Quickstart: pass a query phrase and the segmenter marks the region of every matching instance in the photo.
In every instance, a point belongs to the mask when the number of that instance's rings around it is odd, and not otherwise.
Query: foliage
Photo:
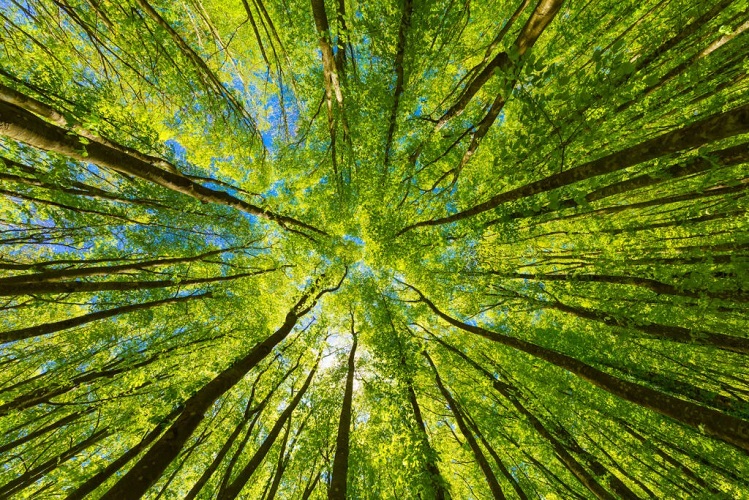
[[[565,1],[561,0],[426,1],[130,0],[10,0],[0,2],[0,447],[0,497],[25,498],[548,498],[744,498],[749,490],[749,315],[749,197],[748,8],[746,0]]]

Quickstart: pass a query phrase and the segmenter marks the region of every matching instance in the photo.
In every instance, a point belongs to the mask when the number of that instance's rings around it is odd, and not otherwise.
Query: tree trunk
[[[69,460],[82,451],[112,434],[107,428],[96,432],[87,438],[58,455],[35,467],[29,469],[22,475],[0,487],[0,497],[7,498],[30,486],[63,463]]]
[[[349,450],[350,443],[349,438],[352,414],[353,387],[355,368],[355,356],[357,345],[357,338],[354,332],[353,317],[352,313],[351,326],[353,337],[353,341],[348,360],[348,369],[345,389],[342,407],[339,420],[338,431],[336,441],[336,449],[333,463],[332,476],[328,496],[328,500],[345,500],[347,497],[347,478],[348,472]]]
[[[271,485],[265,500],[273,500],[277,493],[285,469],[286,461],[286,450],[288,443],[291,426],[291,420],[289,420],[279,452],[276,468]]]
[[[183,302],[195,299],[213,297],[209,291],[201,294],[163,299],[155,301],[128,305],[91,313],[73,318],[10,331],[0,332],[0,344],[26,339],[65,330],[99,320],[108,318],[135,311],[148,309],[166,304]]]
[[[496,275],[503,278],[514,279],[525,279],[539,281],[565,281],[570,283],[585,282],[607,283],[636,286],[649,289],[657,294],[675,295],[693,298],[707,297],[726,300],[737,299],[741,301],[749,301],[749,297],[729,292],[712,292],[708,290],[687,290],[653,279],[633,276],[587,274],[543,274],[521,273],[505,273],[493,271],[487,271],[488,274]]]
[[[217,498],[217,500],[224,500],[237,498],[243,488],[249,480],[263,460],[271,448],[283,427],[290,418],[293,412],[298,405],[308,388],[317,369],[317,362],[302,386],[296,395],[283,412],[259,448],[244,468],[239,473],[232,483]]]
[[[141,441],[111,463],[101,471],[91,477],[77,488],[64,499],[67,500],[82,500],[110,478],[148,446],[162,433],[164,429],[184,408],[178,407],[168,415],[161,420],[152,431],[147,434]]]
[[[39,149],[58,153],[80,161],[91,162],[111,169],[121,173],[137,177],[156,184],[173,191],[189,196],[205,203],[215,203],[229,206],[243,212],[276,222],[287,230],[289,225],[324,235],[325,232],[292,218],[276,214],[268,210],[251,204],[222,191],[217,191],[203,186],[182,175],[161,169],[135,156],[126,154],[105,144],[90,140],[85,147],[79,136],[70,133],[64,129],[48,123],[31,113],[14,105],[0,100],[0,134]]]
[[[444,500],[450,497],[445,488],[446,482],[440,472],[437,462],[437,453],[432,447],[429,441],[425,423],[423,419],[417,397],[411,380],[407,384],[408,398],[413,411],[414,419],[416,422],[418,438],[422,443],[424,447],[425,457],[425,468],[431,485],[433,490],[435,500]]]
[[[438,388],[447,402],[450,409],[461,432],[465,438],[469,445],[479,466],[482,471],[494,498],[503,500],[506,498],[488,462],[475,438],[463,418],[459,408],[458,404],[444,385],[434,364],[426,351],[422,352],[434,372],[436,381]]]
[[[533,12],[520,33],[514,44],[514,48],[519,57],[524,55],[527,50],[532,47],[548,25],[554,18],[562,5],[563,0],[540,0]],[[504,71],[510,67],[513,63],[507,52],[502,52],[493,58],[484,68],[466,87],[457,101],[440,119],[436,127],[439,130],[452,118],[460,114],[481,88],[495,73]]]
[[[0,279],[0,286],[17,283],[37,284],[61,281],[67,279],[94,276],[108,276],[123,273],[127,271],[149,269],[147,268],[183,263],[194,262],[205,258],[240,249],[240,246],[231,248],[209,251],[195,256],[155,259],[108,266],[97,266],[66,269],[53,269],[31,274],[24,274],[2,277]],[[62,265],[72,263],[67,261],[49,261],[38,264],[30,264],[22,268],[27,269],[32,269],[37,266]],[[117,259],[104,259],[108,260],[119,260]],[[87,262],[97,262],[93,260]]]
[[[708,117],[676,130],[570,169],[524,185],[497,195],[484,202],[449,216],[418,222],[408,226],[398,232],[398,236],[418,227],[442,225],[471,217],[496,208],[506,203],[545,192],[605,174],[615,172],[650,160],[681,151],[693,149],[712,142],[749,132],[749,103],[728,111]]]
[[[700,432],[734,446],[748,454],[749,450],[749,422],[690,402],[681,400],[649,388],[614,377],[568,355],[516,338],[464,323],[445,314],[415,288],[409,287],[419,294],[421,300],[436,314],[446,322],[458,328],[520,351],[553,364],[570,372],[611,394],[658,413],[690,427]]]
[[[476,423],[467,412],[462,412],[464,413],[463,417],[471,430],[479,439],[484,447],[492,457],[497,467],[505,478],[511,485],[519,498],[522,500],[528,500],[528,497],[523,490],[517,480],[510,472],[504,464],[496,451],[480,431]]]
[[[203,278],[133,281],[62,281],[35,283],[21,283],[5,284],[0,281],[0,297],[9,296],[31,295],[57,293],[77,293],[107,291],[118,291],[147,290],[151,289],[214,283],[255,276],[278,270],[278,268],[272,268],[226,276]]]
[[[85,410],[72,413],[48,425],[31,432],[13,441],[8,442],[0,446],[0,454],[5,453],[21,445],[47,433],[60,428],[94,411],[93,407]]]
[[[272,349],[286,338],[295,326],[299,318],[309,312],[321,295],[337,288],[323,290],[314,297],[309,305],[306,304],[318,283],[303,295],[287,314],[283,325],[266,339],[258,344],[247,354],[234,362],[210,382],[199,390],[184,403],[185,409],[165,433],[131,469],[111,488],[100,499],[105,500],[137,500],[156,482],[167,467],[179,454],[186,442],[203,420],[205,413],[215,401],[238,383],[252,369],[270,353]]]
[[[493,388],[513,405],[528,421],[537,433],[549,443],[559,459],[571,474],[575,477],[593,494],[600,500],[614,500],[613,496],[604,488],[598,482],[568,451],[565,445],[553,435],[536,416],[525,407],[516,395],[517,390],[509,384],[500,381],[484,368],[464,353],[432,334],[433,339],[451,352],[456,354],[491,381]]]

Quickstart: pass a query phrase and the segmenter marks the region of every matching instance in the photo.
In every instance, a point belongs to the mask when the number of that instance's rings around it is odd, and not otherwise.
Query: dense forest
[[[740,0],[0,0],[0,498],[65,499],[525,499],[749,498],[749,1]]]

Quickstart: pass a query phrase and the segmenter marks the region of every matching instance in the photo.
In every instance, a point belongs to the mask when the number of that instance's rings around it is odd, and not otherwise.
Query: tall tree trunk
[[[514,48],[519,57],[524,55],[527,50],[532,47],[548,25],[554,18],[562,5],[563,0],[540,0],[515,42]],[[484,68],[465,88],[456,103],[444,113],[438,122],[436,128],[440,129],[452,118],[460,114],[481,88],[495,73],[507,70],[513,63],[507,52],[502,52],[493,58]]]
[[[291,421],[289,419],[280,448],[276,468],[271,485],[265,498],[265,500],[273,500],[277,493],[285,469],[286,461],[286,451],[288,444],[291,426]]]
[[[66,279],[70,279],[93,276],[109,276],[136,270],[141,270],[161,266],[199,261],[205,258],[237,250],[242,247],[233,247],[224,249],[209,251],[193,256],[155,259],[142,261],[138,261],[106,266],[97,266],[62,269],[54,269],[28,274],[0,277],[0,285],[19,283],[37,284],[61,281]],[[72,263],[67,261],[49,261],[37,264],[29,264],[23,268],[32,270],[35,266],[62,265]],[[85,262],[97,262],[94,260]],[[105,259],[109,260],[119,260],[117,259]]]
[[[73,318],[10,331],[0,332],[0,344],[31,338],[64,330],[79,326],[96,321],[135,311],[143,310],[167,304],[183,302],[195,299],[213,297],[209,291],[205,293],[179,297],[175,297],[137,304],[133,304],[91,313]]]
[[[387,174],[387,168],[390,162],[392,151],[391,152],[397,121],[397,116],[400,99],[404,89],[405,76],[404,75],[404,60],[406,48],[406,37],[411,24],[411,18],[413,7],[413,0],[403,0],[402,13],[398,33],[398,37],[394,64],[396,76],[395,88],[393,92],[393,102],[388,121],[384,154],[384,162],[385,174]]]
[[[247,464],[239,473],[234,480],[217,498],[219,500],[225,500],[237,498],[241,491],[252,476],[257,468],[262,462],[284,426],[290,418],[293,412],[298,405],[308,388],[317,369],[319,362],[319,357],[318,360],[300,389],[296,395],[283,412],[261,445]]]
[[[230,435],[219,450],[210,465],[204,471],[185,497],[184,500],[191,500],[196,497],[211,478],[213,474],[218,468],[236,441],[242,430],[252,416],[252,412],[246,411],[242,419],[235,427]],[[248,403],[247,410],[249,410],[252,399]]]
[[[65,426],[94,411],[93,407],[85,410],[72,413],[58,420],[51,424],[44,426],[21,437],[15,440],[7,442],[0,446],[0,454],[7,452],[21,445],[45,434]]]
[[[463,417],[469,428],[479,439],[484,447],[492,457],[497,467],[505,478],[511,485],[515,491],[518,497],[522,500],[528,500],[528,497],[521,487],[518,481],[510,472],[502,461],[497,452],[483,435],[475,422],[467,412],[463,411]],[[457,410],[460,411],[459,407]]]
[[[688,290],[653,279],[635,276],[590,274],[561,274],[505,273],[497,271],[486,271],[486,273],[509,279],[523,279],[539,281],[564,281],[572,283],[583,282],[605,283],[636,286],[649,289],[657,294],[662,294],[682,296],[693,298],[707,297],[728,300],[749,301],[749,296],[727,292],[714,292],[707,290]]]
[[[0,297],[9,296],[31,295],[57,293],[79,293],[88,292],[144,290],[177,286],[184,286],[214,283],[255,276],[278,270],[280,268],[272,268],[249,272],[225,276],[218,276],[206,278],[172,279],[162,280],[126,281],[62,281],[35,283],[21,283],[5,284],[0,281]]]
[[[494,498],[503,500],[506,498],[489,464],[473,434],[468,427],[462,415],[458,404],[444,385],[438,372],[431,358],[425,350],[423,353],[434,373],[437,386],[443,396],[447,402],[450,409],[461,432],[468,443],[480,468],[482,471],[492,494]]]
[[[304,293],[297,303],[288,312],[282,326],[266,339],[258,344],[243,357],[237,360],[187,400],[184,405],[185,409],[165,433],[121,479],[100,498],[104,500],[137,500],[156,482],[167,467],[179,454],[186,442],[203,420],[206,412],[215,401],[238,383],[252,369],[270,353],[272,349],[288,336],[300,318],[308,313],[322,295],[337,289],[342,281],[335,288],[325,289],[318,293],[310,300],[311,295],[315,292],[319,279],[309,291]]]
[[[112,434],[112,433],[106,428],[98,431],[70,448],[35,467],[29,469],[22,475],[0,487],[0,497],[7,498],[30,486],[63,463],[66,462],[82,451]]]
[[[570,372],[611,394],[658,413],[695,429],[702,433],[732,445],[745,452],[749,452],[749,422],[687,401],[681,400],[655,390],[614,377],[568,355],[516,338],[464,323],[445,314],[418,290],[408,285],[432,311],[449,324],[463,330],[526,353],[532,356],[546,361]]]
[[[727,111],[708,117],[681,128],[570,169],[524,185],[494,196],[487,201],[449,216],[417,222],[404,228],[396,234],[400,235],[418,227],[442,225],[471,217],[496,208],[504,204],[606,174],[618,171],[669,154],[696,148],[712,142],[749,132],[749,103]]]
[[[437,462],[438,458],[436,450],[433,449],[429,441],[426,427],[412,382],[409,380],[407,383],[407,390],[409,402],[411,406],[416,423],[418,438],[423,444],[425,455],[425,467],[434,495],[435,500],[444,500],[449,497],[445,487],[446,483],[440,472]]]
[[[357,345],[357,335],[354,333],[353,312],[351,318],[351,328],[353,336],[353,341],[348,360],[348,369],[345,389],[342,407],[339,420],[338,431],[336,441],[336,449],[334,457],[331,481],[328,496],[328,500],[345,500],[347,497],[347,482],[350,441],[349,439],[352,413],[353,386],[355,370],[355,356]]]
[[[137,177],[206,203],[215,203],[229,206],[246,213],[273,221],[287,229],[293,226],[320,234],[327,234],[321,230],[290,217],[279,215],[235,197],[223,191],[217,191],[203,186],[182,175],[158,168],[136,156],[125,154],[120,150],[99,142],[91,141],[84,146],[77,134],[72,134],[60,127],[46,122],[32,113],[0,99],[0,134],[39,149],[58,153],[80,161],[91,162],[111,169],[121,173]]]
[[[121,469],[160,436],[166,426],[167,426],[180,414],[183,408],[179,407],[161,420],[140,442],[130,448],[122,455],[78,487],[65,498],[65,500],[82,500]]]
[[[460,350],[431,334],[432,338],[444,347],[461,358],[492,382],[492,387],[515,407],[527,420],[536,432],[549,443],[559,459],[571,474],[575,477],[594,495],[600,500],[615,500],[612,495],[598,483],[597,479],[590,474],[586,468],[571,455],[562,441],[555,436],[532,412],[525,407],[517,396],[517,389],[505,382],[499,380],[487,370]],[[599,474],[605,470],[603,466],[595,467]]]

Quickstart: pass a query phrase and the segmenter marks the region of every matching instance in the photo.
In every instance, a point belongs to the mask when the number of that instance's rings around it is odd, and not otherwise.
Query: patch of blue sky
[[[265,197],[278,197],[282,193],[287,195],[292,193],[288,187],[285,179],[280,179],[274,182],[266,191],[261,194]]]
[[[270,152],[273,153],[274,151],[274,143],[275,145],[274,137],[274,133],[270,130],[266,130],[260,132],[260,133],[264,147]]]
[[[171,151],[174,156],[174,158],[180,162],[186,162],[186,157],[187,151],[185,147],[180,144],[177,140],[173,139],[168,139],[165,144]],[[177,119],[176,115],[174,119]]]
[[[18,5],[21,9],[15,13],[18,15],[17,19],[23,19],[29,21],[34,21],[34,19],[30,18],[26,15],[26,11],[27,12],[32,15],[36,14],[36,10],[29,2],[21,0],[17,0],[12,2],[8,0],[0,0],[0,9],[2,9],[4,13],[10,14],[12,11],[13,4]]]
[[[419,98],[419,101],[416,107],[416,108],[412,114],[412,117],[416,118],[422,116],[423,114],[423,104],[426,100],[423,98]]]
[[[364,246],[365,242],[359,237],[354,235],[347,234],[343,236],[344,240],[352,242],[359,246]]]
[[[241,212],[242,217],[246,219],[250,224],[254,225],[258,224],[259,220],[259,217],[253,214],[248,213],[244,212]]]
[[[231,74],[232,76],[231,87],[241,93],[244,94],[245,90],[245,86],[241,78],[236,74],[232,72]]]

